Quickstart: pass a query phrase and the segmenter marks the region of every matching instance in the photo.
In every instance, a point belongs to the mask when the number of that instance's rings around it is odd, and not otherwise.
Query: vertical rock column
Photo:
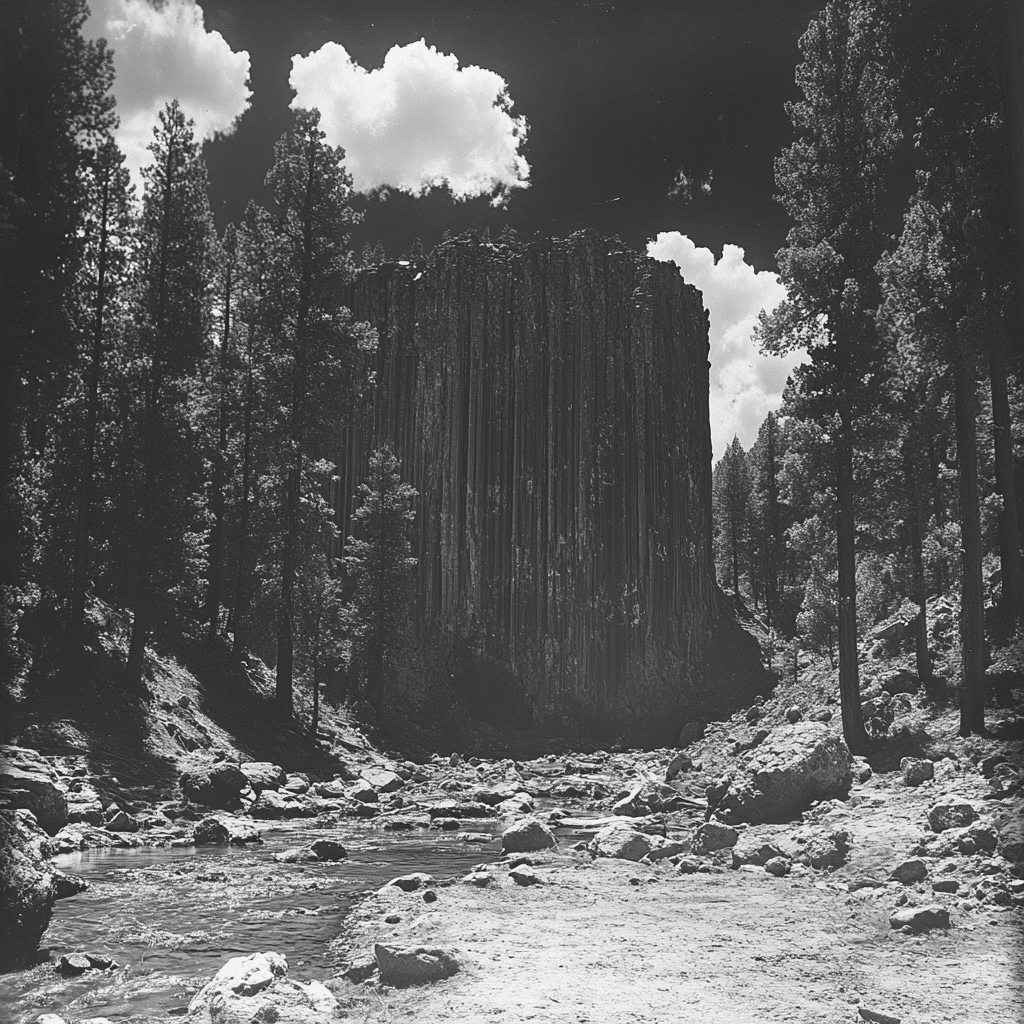
[[[540,725],[584,727],[597,734],[653,739],[677,726],[680,707],[701,690],[715,605],[711,547],[707,324],[700,295],[673,268],[588,232],[527,245],[495,245],[464,237],[444,244],[417,265],[388,264],[359,276],[347,296],[356,318],[369,320],[380,331],[375,397],[342,441],[340,527],[347,536],[354,492],[373,444],[389,440],[420,497],[413,537],[418,562],[415,613],[420,635],[448,645],[462,643],[487,661],[504,665]],[[489,685],[483,667],[475,686]]]

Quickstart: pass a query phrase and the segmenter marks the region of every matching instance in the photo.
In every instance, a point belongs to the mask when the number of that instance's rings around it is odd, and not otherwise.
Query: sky
[[[291,106],[317,106],[330,143],[343,146],[364,221],[353,231],[353,247],[380,241],[396,259],[418,238],[429,250],[446,230],[513,227],[521,242],[589,227],[677,265],[686,280],[702,290],[711,316],[711,428],[716,459],[735,435],[749,448],[766,413],[778,407],[787,375],[801,356],[779,359],[759,355],[751,335],[759,309],[772,307],[786,294],[773,272],[790,223],[774,199],[773,160],[793,138],[783,103],[799,97],[793,82],[799,38],[821,3],[802,0],[200,0],[93,0],[84,34],[105,37],[113,48],[120,142],[137,181],[158,110],[176,95],[203,140],[217,227],[240,218],[248,200],[269,201],[262,181],[271,163],[274,142],[288,126]]]

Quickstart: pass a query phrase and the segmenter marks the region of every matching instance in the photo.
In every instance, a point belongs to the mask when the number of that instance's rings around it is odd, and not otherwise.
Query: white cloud
[[[785,289],[773,272],[757,271],[745,261],[744,249],[727,243],[718,261],[710,249],[697,247],[687,236],[675,231],[661,233],[647,245],[648,256],[677,264],[684,279],[703,293],[704,303],[710,314],[710,418],[714,459],[719,458],[735,435],[748,451],[766,414],[781,405],[783,388],[791,370],[807,358],[802,350],[781,358],[760,355],[752,336],[759,311],[773,309],[785,296]]]
[[[112,50],[116,76],[113,87],[121,125],[116,135],[135,183],[141,186],[140,168],[151,160],[147,150],[160,109],[177,97],[186,115],[195,121],[197,139],[204,141],[232,131],[236,121],[248,107],[251,94],[248,84],[250,61],[247,51],[234,52],[220,33],[205,30],[203,9],[192,0],[166,0],[157,6],[145,0],[90,0],[91,14],[82,29],[87,38],[105,37]]]
[[[493,193],[497,204],[506,201],[514,189],[528,186],[529,165],[518,149],[526,139],[526,118],[513,117],[505,81],[497,73],[475,66],[460,67],[456,55],[442,53],[422,40],[403,46],[395,46],[386,54],[382,67],[368,71],[353,61],[343,46],[330,41],[307,56],[293,56],[290,83],[296,95],[292,107],[318,108],[328,143],[345,148],[347,165],[357,191],[367,192],[384,186],[417,195],[446,184],[457,200]]]

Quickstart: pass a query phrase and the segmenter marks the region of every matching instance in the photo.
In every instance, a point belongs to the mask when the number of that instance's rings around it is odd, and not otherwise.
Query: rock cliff
[[[567,239],[505,244],[464,236],[445,243],[418,263],[388,263],[360,274],[346,296],[356,318],[370,321],[379,331],[375,392],[365,413],[346,431],[339,459],[339,526],[347,537],[355,492],[372,446],[388,440],[401,462],[403,475],[420,493],[412,543],[417,557],[415,614],[421,646],[420,676],[445,676],[462,696],[482,706],[527,708],[534,725],[606,738],[669,739],[694,704],[706,705],[707,660],[717,609],[711,550],[711,453],[708,408],[707,321],[700,293],[683,281],[675,268],[583,231]]]

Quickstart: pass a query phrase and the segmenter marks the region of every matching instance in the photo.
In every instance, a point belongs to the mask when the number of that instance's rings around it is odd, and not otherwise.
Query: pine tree
[[[746,454],[736,436],[714,469],[712,480],[713,515],[716,528],[716,561],[720,578],[731,576],[734,595],[739,599],[741,562],[745,562],[749,528],[748,517],[748,506],[750,495],[750,480]]]
[[[76,357],[77,339],[71,298],[82,255],[82,220],[87,202],[79,172],[88,153],[114,124],[113,99],[108,92],[114,75],[111,54],[103,43],[84,41],[80,29],[89,13],[84,0],[53,0],[44,4],[21,0],[0,4],[0,221],[0,279],[3,283],[3,339],[0,345],[0,535],[0,659],[15,654],[14,632],[19,619],[34,601],[28,583],[37,549],[36,488],[30,483],[49,444],[54,413]]]
[[[355,351],[374,342],[370,332],[353,323],[348,312],[338,302],[339,287],[354,273],[347,232],[358,218],[350,205],[353,184],[343,165],[344,151],[325,145],[317,111],[299,110],[295,114],[293,127],[275,145],[275,162],[266,179],[277,205],[264,224],[273,234],[269,244],[274,253],[271,282],[273,347],[269,387],[271,401],[280,412],[277,424],[277,459],[280,487],[279,613],[276,673],[276,697],[282,713],[291,716],[296,624],[295,581],[304,554],[300,545],[305,486],[304,471],[328,452],[330,428],[338,423],[348,399],[346,384],[355,375]]]
[[[92,519],[98,422],[100,413],[100,386],[105,357],[110,347],[109,324],[112,309],[123,311],[124,290],[128,282],[134,225],[130,200],[131,188],[123,156],[112,138],[107,137],[99,146],[83,170],[88,212],[85,220],[83,265],[77,288],[78,321],[82,335],[90,341],[83,410],[85,423],[80,452],[81,465],[73,551],[72,587],[68,613],[70,630],[81,638],[90,565],[90,545],[93,529]]]
[[[834,467],[838,505],[837,526],[840,691],[845,739],[853,752],[864,753],[867,747],[860,702],[857,642],[854,498],[854,428],[860,410],[871,407],[884,362],[873,318],[881,297],[875,267],[890,241],[882,226],[888,171],[899,136],[895,104],[896,88],[878,59],[885,29],[869,0],[831,0],[800,40],[803,61],[796,70],[804,100],[786,106],[799,139],[776,161],[776,179],[782,201],[796,223],[778,257],[781,278],[789,298],[759,322],[760,342],[776,353],[805,344],[813,356],[810,369],[802,378],[806,413],[827,422],[834,437]]]
[[[399,663],[407,635],[411,570],[417,561],[409,555],[408,526],[415,514],[412,506],[418,492],[401,480],[398,461],[388,446],[375,449],[371,456],[367,481],[359,487],[361,501],[353,516],[361,536],[349,538],[345,562],[348,572],[355,580],[356,592],[350,609],[353,624],[352,659],[354,669],[366,682],[371,702],[382,712],[394,695],[389,680]]]
[[[751,562],[762,579],[765,599],[765,619],[768,627],[781,628],[784,617],[781,613],[779,573],[784,560],[785,545],[783,511],[779,496],[779,477],[784,451],[778,418],[770,411],[759,429],[758,437],[747,457],[750,473],[749,520],[753,552]]]
[[[925,169],[918,172],[917,189],[910,202],[898,248],[880,267],[886,286],[886,317],[919,350],[920,357],[935,360],[949,372],[953,381],[962,562],[961,585],[961,735],[984,730],[985,635],[977,421],[977,383],[981,360],[1005,335],[1014,283],[1013,190],[1009,176],[1010,156],[997,69],[990,60],[1004,22],[998,9],[960,8],[929,24],[926,33],[907,22],[900,38],[902,62],[914,69],[907,88],[919,89],[917,137]],[[1007,559],[1010,578],[1019,570]],[[1019,537],[1013,544],[1019,557]]]
[[[170,612],[169,598],[191,578],[191,544],[195,530],[193,497],[199,483],[198,454],[186,412],[189,384],[203,357],[209,318],[207,293],[214,237],[208,200],[206,170],[193,128],[175,99],[161,113],[150,148],[154,161],[145,169],[138,260],[140,278],[136,362],[135,422],[127,427],[135,430],[133,459],[124,482],[126,492],[142,486],[131,502],[125,525],[130,560],[129,579],[133,625],[125,675],[126,686],[139,686],[146,642],[162,614]]]

